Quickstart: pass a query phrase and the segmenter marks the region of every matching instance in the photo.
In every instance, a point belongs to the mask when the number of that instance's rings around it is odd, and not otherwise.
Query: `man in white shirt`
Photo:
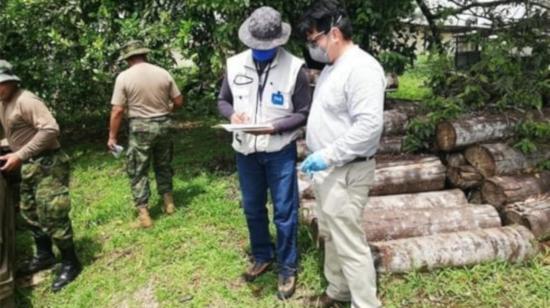
[[[381,305],[376,296],[376,274],[371,254],[361,222],[363,210],[367,203],[369,189],[374,183],[375,162],[373,158],[378,146],[383,127],[383,102],[386,82],[383,69],[376,59],[353,43],[351,39],[352,33],[351,22],[343,8],[334,0],[322,0],[313,4],[304,15],[299,28],[306,37],[309,52],[313,59],[326,64],[318,80],[308,121],[306,141],[311,152],[302,165],[301,169],[312,176],[317,200],[317,212],[320,232],[324,239],[325,255],[324,273],[329,284],[325,293],[312,299],[312,305],[328,308],[340,302],[352,302],[352,307],[377,307]]]

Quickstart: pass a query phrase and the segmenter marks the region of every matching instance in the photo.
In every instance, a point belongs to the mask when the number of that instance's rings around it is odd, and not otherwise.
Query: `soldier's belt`
[[[151,122],[161,122],[166,121],[171,119],[172,118],[168,115],[164,115],[162,116],[147,118],[131,118],[130,121],[134,121]]]

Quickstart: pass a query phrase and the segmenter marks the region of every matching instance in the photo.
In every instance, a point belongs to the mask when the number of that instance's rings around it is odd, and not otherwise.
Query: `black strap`
[[[261,104],[263,97],[263,93],[268,80],[271,67],[271,63],[268,63],[267,66],[265,75],[265,79],[260,83],[259,81],[258,86],[258,102]],[[257,71],[258,71],[259,78],[261,81],[261,76],[263,72],[263,70],[261,70],[258,63],[255,63]]]

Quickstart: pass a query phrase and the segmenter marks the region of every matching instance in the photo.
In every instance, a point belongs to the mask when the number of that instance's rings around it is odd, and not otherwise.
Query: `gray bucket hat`
[[[127,42],[121,49],[121,54],[117,61],[120,61],[125,60],[133,56],[137,55],[146,54],[152,51],[148,48],[146,48],[143,42],[138,40],[134,40]]]
[[[10,81],[15,81],[19,82],[20,80],[13,72],[12,70],[12,66],[8,61],[4,60],[0,60],[0,83],[2,83]]]
[[[263,50],[271,49],[286,44],[291,34],[291,28],[290,24],[282,22],[281,14],[276,10],[271,7],[265,6],[257,9],[245,21],[240,27],[238,35],[240,40],[247,46],[254,49]]]

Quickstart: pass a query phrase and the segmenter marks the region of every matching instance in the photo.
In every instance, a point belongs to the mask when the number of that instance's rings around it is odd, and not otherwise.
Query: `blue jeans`
[[[298,211],[299,201],[296,166],[297,155],[295,141],[278,152],[268,153],[262,152],[245,155],[237,153],[237,166],[242,195],[244,211],[248,227],[252,254],[256,262],[272,261],[276,255],[280,275],[287,277],[295,274],[297,270],[297,261],[298,257],[297,246]],[[274,248],[269,231],[269,225],[268,212],[266,206],[268,188],[274,205],[274,221],[277,232],[277,242]]]

